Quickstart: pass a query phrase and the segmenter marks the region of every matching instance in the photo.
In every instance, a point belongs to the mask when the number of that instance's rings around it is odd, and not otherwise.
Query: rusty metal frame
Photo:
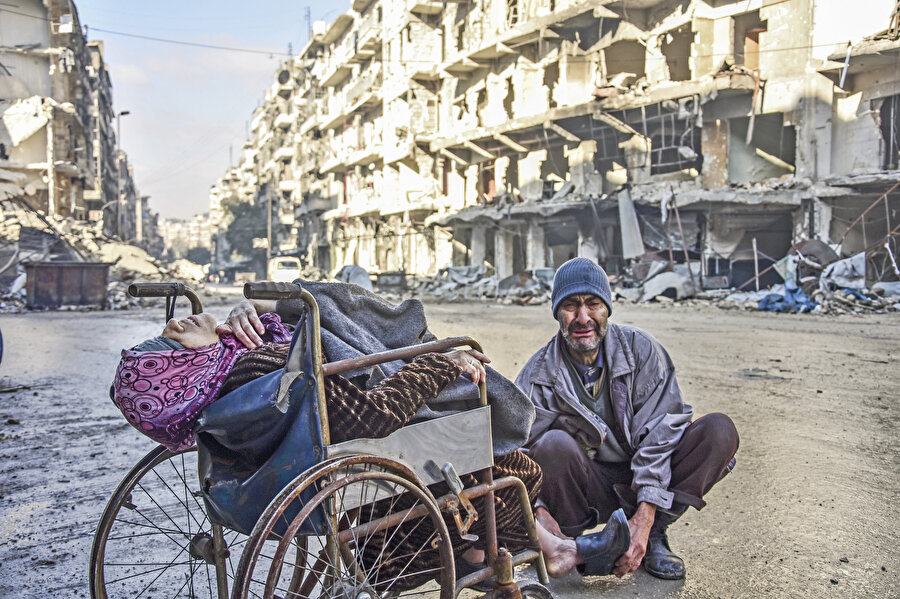
[[[317,400],[324,444],[330,444],[330,434],[324,388],[324,377],[330,375],[399,359],[407,360],[423,353],[443,351],[462,346],[467,346],[478,351],[483,351],[481,345],[470,337],[456,337],[329,363],[323,365],[322,360],[320,313],[316,299],[298,284],[281,284],[265,282],[255,284],[251,283],[245,284],[244,295],[249,299],[301,299],[309,309],[312,339],[311,346],[314,373],[317,385]],[[467,498],[485,497],[484,516],[486,523],[486,550],[488,567],[462,579],[460,588],[488,578],[495,572],[508,566],[509,555],[500,556],[497,536],[494,491],[501,489],[516,486],[530,540],[534,548],[512,556],[512,566],[535,560],[540,582],[546,585],[549,581],[544,558],[539,545],[536,526],[526,488],[520,479],[513,477],[504,477],[494,482],[492,467],[475,473],[481,484],[462,491],[459,496]],[[460,499],[452,493],[437,500],[438,507],[441,511]],[[336,559],[339,543],[339,538],[328,538],[326,550]],[[484,381],[479,383],[480,406],[488,406],[486,385]],[[391,463],[390,459],[374,457],[376,463]],[[376,526],[383,523],[376,521],[367,525]],[[333,521],[333,531],[338,529]],[[333,513],[328,516],[333,519]]]

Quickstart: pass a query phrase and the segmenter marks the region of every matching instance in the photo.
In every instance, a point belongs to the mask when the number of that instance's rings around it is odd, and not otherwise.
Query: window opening
[[[495,173],[493,164],[489,166],[482,166],[480,180],[479,199],[485,203],[489,204],[493,202],[496,192]]]
[[[643,45],[635,41],[626,40],[614,43],[604,49],[605,67],[604,73],[607,80],[611,80],[617,73],[631,73],[637,80],[645,76],[646,49]]]
[[[760,19],[759,11],[757,10],[734,17],[734,52],[735,64],[744,66],[750,69],[759,69],[759,35],[767,30],[767,22]]]
[[[511,27],[515,25],[519,22],[519,11],[518,0],[507,0],[507,25]]]
[[[884,99],[880,112],[880,125],[883,138],[885,143],[884,162],[884,168],[888,170],[896,170],[900,164],[900,119],[898,119],[898,112],[900,112],[900,95],[895,95]]]
[[[669,80],[674,81],[686,81],[691,80],[691,72],[689,58],[691,54],[692,32],[689,24],[666,33],[661,49],[665,57],[669,72]]]
[[[513,105],[515,97],[515,93],[513,81],[512,77],[508,77],[506,81],[507,85],[507,93],[503,101],[503,105],[507,115],[509,118],[513,118]]]
[[[556,100],[554,98],[554,87],[558,84],[560,72],[559,67],[559,62],[554,62],[547,65],[544,71],[543,84],[548,89],[549,105],[551,109],[557,106]],[[510,88],[512,88],[512,82],[510,77]],[[509,116],[512,116],[511,111]]]

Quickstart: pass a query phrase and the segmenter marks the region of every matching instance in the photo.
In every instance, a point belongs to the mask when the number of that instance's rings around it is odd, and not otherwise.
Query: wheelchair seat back
[[[365,454],[391,459],[410,468],[425,486],[445,481],[441,469],[448,462],[452,463],[456,472],[461,475],[488,468],[493,465],[492,445],[489,406],[474,409],[406,426],[383,438],[377,439],[354,439],[325,447],[326,456],[330,458],[342,455]],[[347,496],[343,498],[343,509],[349,509],[374,502],[400,493],[404,490],[384,483],[375,493],[367,492],[365,497]]]

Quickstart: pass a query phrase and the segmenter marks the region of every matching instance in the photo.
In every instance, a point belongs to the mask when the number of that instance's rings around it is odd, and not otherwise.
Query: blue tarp
[[[763,311],[784,312],[796,312],[801,313],[810,311],[819,305],[814,302],[791,280],[785,282],[785,288],[784,295],[773,293],[767,295],[759,302],[758,309]]]

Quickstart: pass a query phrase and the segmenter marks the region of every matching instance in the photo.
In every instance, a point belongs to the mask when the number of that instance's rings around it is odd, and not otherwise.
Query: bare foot
[[[535,519],[545,530],[553,535],[562,539],[571,539],[561,532],[559,525],[547,509],[539,505],[535,510],[534,515]]]
[[[536,526],[539,542],[545,559],[548,575],[554,578],[559,578],[564,576],[578,564],[577,550],[575,541],[569,538],[561,538],[549,532],[538,520]]]

